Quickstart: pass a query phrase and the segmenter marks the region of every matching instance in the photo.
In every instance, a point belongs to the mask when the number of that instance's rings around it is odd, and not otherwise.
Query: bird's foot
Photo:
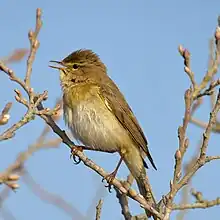
[[[106,176],[107,177],[103,177],[102,182],[105,180],[107,181],[107,185],[104,186],[107,187],[109,192],[111,193],[112,185],[112,183],[116,175],[117,171],[116,169],[115,171],[114,171]]]
[[[71,148],[71,152],[70,159],[73,159],[74,160],[74,164],[76,164],[76,165],[80,163],[81,161],[81,160],[76,154],[76,152],[81,151],[82,152],[83,151],[83,147],[81,146],[74,146],[72,147]]]

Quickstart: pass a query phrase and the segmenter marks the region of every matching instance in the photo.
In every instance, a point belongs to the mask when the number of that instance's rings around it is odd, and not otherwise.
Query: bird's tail
[[[139,177],[135,178],[137,183],[138,188],[141,195],[145,198],[149,205],[155,206],[156,202],[156,201],[153,194],[152,189],[149,182],[148,178],[146,174],[146,172],[142,172]]]
[[[125,153],[123,156],[124,161],[126,164],[131,173],[135,179],[137,183],[138,188],[140,193],[146,200],[148,204],[154,207],[156,206],[156,201],[153,195],[151,187],[147,176],[142,157],[138,149],[135,147],[134,149],[130,151]],[[152,216],[152,214],[150,212],[146,211],[146,213],[148,217]]]
[[[144,197],[148,204],[149,205],[155,208],[156,206],[156,201],[152,192],[152,190],[148,180],[146,180],[147,177],[145,175],[145,179],[140,178],[142,177],[137,178],[136,180],[137,184],[140,194]],[[145,210],[145,214],[146,212],[147,217],[151,217],[152,215],[151,211]]]

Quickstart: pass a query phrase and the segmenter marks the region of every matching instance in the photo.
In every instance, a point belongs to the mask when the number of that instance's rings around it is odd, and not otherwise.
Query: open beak
[[[58,64],[64,67],[57,66],[49,65],[49,67],[60,70],[63,70],[65,68],[63,62],[59,61],[51,60],[52,61],[48,61],[50,62]]]

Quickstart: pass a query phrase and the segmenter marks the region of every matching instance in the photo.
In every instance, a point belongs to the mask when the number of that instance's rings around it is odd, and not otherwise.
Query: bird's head
[[[90,50],[82,50],[82,49],[74,52],[69,55],[61,61],[53,61],[55,60],[50,61],[50,62],[58,64],[58,66],[56,66],[50,65],[50,67],[61,70],[60,71],[60,78],[62,86],[66,87],[67,86],[73,86],[80,83],[91,82],[99,82],[106,74],[106,67],[102,62],[98,56],[97,54]]]

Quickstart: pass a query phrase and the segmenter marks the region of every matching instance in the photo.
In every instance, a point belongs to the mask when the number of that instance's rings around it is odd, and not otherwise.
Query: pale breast
[[[91,147],[95,149],[101,149],[105,151],[111,152],[115,152],[119,150],[120,146],[128,142],[129,143],[130,138],[128,134],[118,121],[114,115],[110,112],[102,101],[97,98],[90,101],[82,101],[72,108],[68,107],[64,107],[64,114],[65,120],[72,132],[75,138],[80,141],[84,144]]]

